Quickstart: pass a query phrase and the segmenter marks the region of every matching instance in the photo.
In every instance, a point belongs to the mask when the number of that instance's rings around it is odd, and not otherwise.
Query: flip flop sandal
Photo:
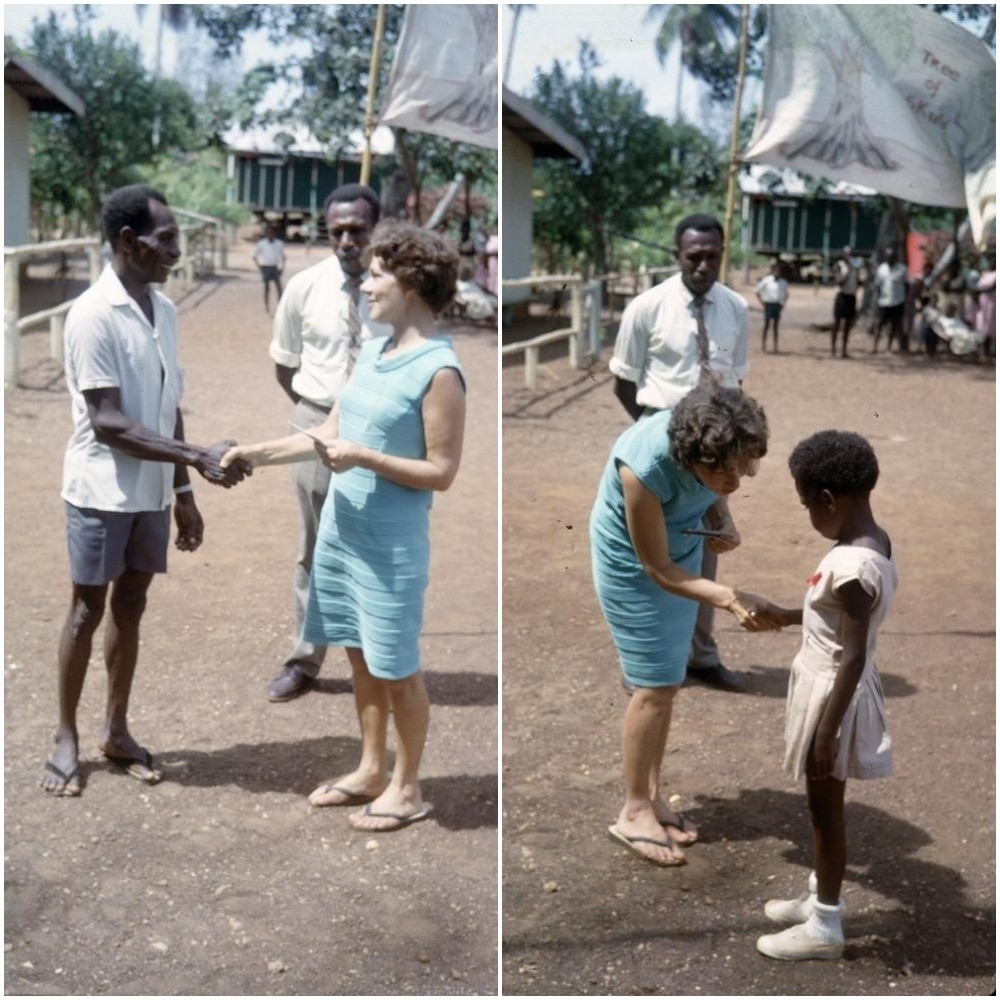
[[[145,784],[153,785],[159,782],[162,776],[155,771],[153,757],[147,749],[140,748],[142,756],[122,756],[112,755],[102,751],[105,758],[110,762],[118,767],[126,774]]]
[[[363,832],[376,833],[384,833],[401,829],[427,818],[433,808],[430,804],[425,803],[416,812],[407,815],[383,812],[376,812],[372,810],[370,804],[365,806],[361,815],[365,817],[392,819],[396,821],[395,825],[373,829],[365,827],[359,827],[351,823],[354,828]]]
[[[57,797],[78,797],[81,793],[81,789],[79,783],[70,787],[70,783],[79,776],[79,767],[76,765],[68,775],[50,761],[46,761],[43,768],[64,782],[60,789],[44,789],[50,794]]]
[[[330,782],[323,785],[310,794],[309,799],[310,804],[318,808],[364,805],[373,801],[375,796],[357,792],[334,783]],[[345,797],[341,801],[333,802],[314,802],[312,796],[318,793],[325,794],[334,791]]]
[[[677,824],[666,821],[658,820],[664,828],[672,827],[679,830],[685,834],[690,832],[685,825],[690,823],[687,817],[680,811],[674,810],[674,814],[678,820]],[[679,846],[690,846],[698,841],[696,839],[682,844]]]
[[[641,836],[629,837],[613,826],[608,827],[608,832],[612,839],[621,844],[638,857],[647,862],[660,867],[674,867],[686,864],[686,859],[678,859],[667,861],[656,859],[638,849],[636,845],[642,843],[647,843],[673,850],[677,847],[668,835],[663,840]]]

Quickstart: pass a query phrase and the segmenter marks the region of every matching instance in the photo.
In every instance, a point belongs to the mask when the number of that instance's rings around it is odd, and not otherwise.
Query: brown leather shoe
[[[728,669],[720,663],[710,667],[696,667],[688,666],[687,673],[689,678],[714,687],[735,692],[745,692],[748,688],[748,682],[746,676]]]
[[[282,702],[292,700],[304,694],[314,686],[314,680],[296,665],[294,664],[284,668],[281,674],[272,680],[267,686],[267,697],[272,702]]]

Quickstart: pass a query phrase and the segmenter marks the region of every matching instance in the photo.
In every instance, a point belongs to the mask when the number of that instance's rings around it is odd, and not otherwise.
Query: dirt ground
[[[858,431],[874,443],[883,474],[873,498],[877,517],[892,536],[902,577],[896,605],[880,636],[879,657],[894,739],[897,774],[890,780],[848,783],[849,863],[844,892],[848,948],[839,963],[784,964],[757,955],[754,939],[772,929],[761,912],[768,897],[799,895],[810,867],[803,788],[786,780],[779,769],[788,668],[798,644],[798,630],[751,636],[721,614],[716,627],[724,662],[750,674],[750,693],[739,695],[691,684],[675,704],[666,768],[671,788],[702,833],[684,868],[656,869],[612,844],[605,831],[620,809],[620,723],[625,703],[612,644],[590,585],[588,514],[609,447],[630,422],[613,395],[607,366],[610,344],[589,371],[573,371],[555,348],[541,368],[538,390],[525,389],[521,364],[505,364],[502,380],[503,440],[503,989],[507,995],[989,995],[995,988],[995,369],[947,358],[933,365],[921,357],[869,356],[867,335],[854,332],[854,360],[830,360],[828,336],[810,326],[830,317],[832,292],[797,285],[782,320],[781,355],[760,353],[760,307],[752,309],[752,369],[744,388],[764,404],[771,426],[770,454],[732,502],[744,545],[720,562],[720,577],[785,603],[796,602],[828,543],[812,531],[787,473],[786,456],[799,439],[828,426]]]
[[[264,469],[232,492],[195,483],[207,539],[194,555],[172,550],[169,573],[152,585],[132,701],[131,730],[162,764],[166,780],[152,789],[111,770],[96,751],[106,691],[98,642],[79,713],[85,787],[80,799],[47,798],[37,786],[56,720],[56,646],[70,594],[60,487],[62,454],[71,424],[61,369],[47,357],[48,333],[41,329],[23,338],[21,386],[5,398],[5,990],[15,995],[494,995],[497,987],[497,339],[495,329],[449,327],[470,385],[464,465],[452,490],[435,498],[423,655],[433,717],[423,770],[424,795],[435,807],[430,821],[399,833],[370,838],[350,829],[343,809],[311,810],[305,797],[320,781],[353,768],[359,746],[346,660],[340,649],[329,653],[319,690],[289,704],[269,704],[263,692],[289,647],[297,514],[288,468]],[[180,296],[186,436],[203,445],[228,435],[249,442],[283,433],[291,407],[277,386],[267,351],[271,329],[245,244],[231,256],[230,269]],[[288,274],[319,260],[326,250],[293,247]]]

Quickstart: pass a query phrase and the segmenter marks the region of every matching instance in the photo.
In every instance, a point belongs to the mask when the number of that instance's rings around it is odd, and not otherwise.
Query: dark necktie
[[[347,341],[347,355],[346,376],[350,377],[358,357],[361,344],[361,322],[359,302],[361,278],[347,280],[344,285],[344,289],[347,294],[347,306],[345,316],[345,334]]]
[[[693,303],[697,327],[697,341],[700,371],[699,380],[705,379],[718,380],[711,368],[709,338],[704,316],[704,308],[705,300],[704,296],[694,296]]]

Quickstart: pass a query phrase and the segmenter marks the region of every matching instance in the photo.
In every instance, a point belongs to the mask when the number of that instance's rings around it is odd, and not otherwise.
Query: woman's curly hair
[[[806,500],[815,500],[824,489],[836,496],[865,496],[873,490],[879,477],[879,467],[874,451],[868,441],[856,433],[832,430],[825,430],[814,434],[797,444],[788,459],[789,469],[799,491]]]
[[[671,458],[690,472],[696,462],[713,467],[723,466],[735,457],[739,461],[744,474],[754,475],[758,461],[767,453],[768,427],[766,417],[760,404],[740,390],[703,383],[687,394],[675,408],[669,426]]]
[[[376,226],[368,249],[372,257],[378,257],[386,270],[393,275],[403,287],[413,290],[437,315],[450,303],[455,293],[458,270],[458,255],[448,242],[435,233],[404,222],[387,220]]]

